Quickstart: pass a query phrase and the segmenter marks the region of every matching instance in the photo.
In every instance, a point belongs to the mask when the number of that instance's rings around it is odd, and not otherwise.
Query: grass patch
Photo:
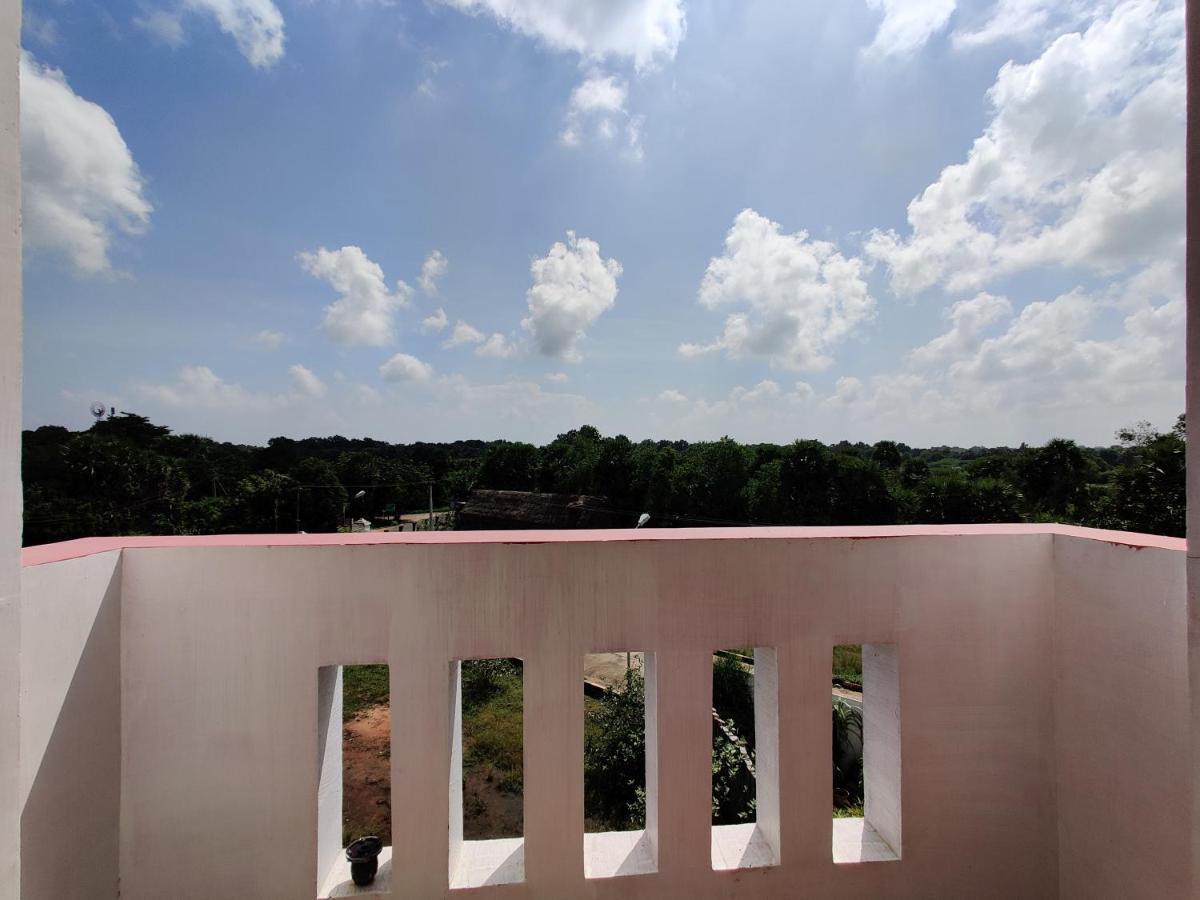
[[[834,806],[832,814],[833,818],[861,818],[865,816],[863,804],[856,805],[843,808]]]
[[[833,660],[832,677],[862,684],[862,650],[860,645],[842,645],[833,647]]]
[[[489,781],[494,779],[501,790],[510,793],[521,793],[523,785],[523,727],[522,686],[520,673],[495,678],[496,692],[481,703],[463,709],[463,735],[464,771],[476,768],[489,770]],[[464,667],[471,664],[464,661]]]
[[[389,682],[388,665],[379,665],[343,666],[343,719],[348,722],[369,707],[389,703]]]

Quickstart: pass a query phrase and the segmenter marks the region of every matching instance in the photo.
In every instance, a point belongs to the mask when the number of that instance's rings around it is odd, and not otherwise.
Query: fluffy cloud
[[[796,382],[793,390],[787,390],[774,380],[765,379],[750,387],[736,386],[725,395],[716,399],[692,398],[674,388],[663,390],[656,397],[642,399],[639,404],[647,411],[656,428],[679,429],[689,434],[716,435],[729,433],[731,423],[737,423],[739,427],[764,426],[809,406],[814,396],[814,390],[806,382]]]
[[[673,60],[686,31],[686,21],[683,0],[440,0],[446,5],[471,14],[488,13],[515,31],[538,39],[554,50],[574,52],[588,59],[600,60],[609,57],[629,58],[639,68],[649,68],[660,62]]]
[[[564,372],[554,372],[545,374],[544,378],[547,382],[560,384],[568,382],[570,378],[568,374]]]
[[[521,348],[501,333],[493,333],[490,337],[476,348],[474,353],[478,356],[505,359],[514,357],[520,354]]]
[[[444,276],[448,269],[448,262],[445,256],[438,250],[433,250],[424,261],[417,282],[425,293],[432,295],[437,293],[437,281]]]
[[[184,18],[189,13],[208,15],[214,18],[219,28],[234,39],[242,55],[256,68],[270,68],[284,56],[284,19],[272,0],[181,0],[168,8],[150,9],[134,21],[156,39],[172,47],[179,47],[185,41]]]
[[[609,145],[620,138],[623,153],[627,158],[638,160],[642,158],[641,136],[642,118],[631,116],[626,107],[628,91],[626,83],[611,75],[592,74],[573,90],[560,137],[561,144],[571,147],[578,146],[587,132]]]
[[[380,373],[385,381],[394,382],[427,382],[431,380],[434,374],[431,366],[415,357],[405,353],[397,353],[380,366]]]
[[[985,328],[1004,317],[1011,314],[1012,308],[1007,298],[994,296],[985,292],[971,299],[954,303],[947,312],[952,325],[948,331],[909,353],[909,358],[915,365],[926,366],[952,359],[976,345]]]
[[[868,56],[882,57],[908,54],[921,48],[930,37],[943,29],[956,8],[956,0],[867,0],[868,7],[884,13],[872,44],[865,50]]]
[[[135,393],[144,400],[158,403],[170,409],[190,409],[213,410],[234,414],[261,414],[303,405],[309,401],[325,397],[328,388],[313,372],[297,363],[289,368],[290,391],[275,393],[250,390],[238,384],[225,381],[207,366],[186,366],[180,370],[175,381],[166,383],[141,383],[133,385]]]
[[[962,163],[950,166],[908,206],[909,235],[874,231],[867,242],[868,255],[887,264],[893,289],[908,296],[939,284],[951,291],[976,290],[998,277],[1042,266],[1073,267],[1108,274],[1182,252],[1184,201],[1184,112],[1183,17],[1180,5],[1127,0],[1082,32],[1062,35],[1029,65],[1005,64],[988,94],[993,117]]]
[[[253,338],[254,342],[270,349],[276,349],[287,341],[287,335],[281,332],[265,329],[258,332]]]
[[[439,308],[435,313],[422,320],[421,327],[422,331],[428,333],[432,332],[435,333],[443,331],[448,325],[448,318],[443,308]]]
[[[26,247],[63,252],[80,274],[94,275],[112,273],[109,251],[116,233],[135,235],[146,229],[152,210],[139,169],[114,120],[102,107],[75,94],[61,71],[39,63],[27,52],[21,55],[21,133],[24,233]]]
[[[501,333],[493,333],[490,337],[460,319],[456,324],[451,336],[441,345],[447,349],[473,345],[475,356],[504,359],[519,355],[521,348]]]
[[[462,320],[458,320],[449,338],[441,345],[447,350],[466,345],[481,344],[486,340],[486,336],[480,331]]]
[[[968,49],[1004,40],[1039,41],[1083,26],[1096,17],[1107,14],[1121,0],[998,0],[993,4],[984,8],[983,13],[974,21],[961,23],[956,29],[953,36],[955,46],[961,49]]]
[[[294,392],[301,396],[316,399],[324,397],[328,391],[327,387],[311,370],[300,364],[294,364],[288,370]]]
[[[179,9],[149,9],[133,20],[135,24],[157,41],[173,49],[177,49],[183,45],[186,38],[183,23],[183,11]]]
[[[395,293],[388,290],[382,268],[367,257],[363,250],[356,246],[346,246],[334,251],[323,247],[313,252],[303,252],[297,257],[304,271],[327,282],[339,295],[339,299],[326,308],[322,329],[332,340],[345,345],[383,346],[394,341],[394,312],[408,304],[412,291],[403,281],[398,282]]]
[[[821,370],[832,364],[831,350],[875,315],[875,301],[868,292],[862,260],[843,256],[832,243],[809,240],[807,232],[782,233],[778,224],[747,208],[738,215],[726,237],[724,254],[710,261],[699,291],[699,303],[712,311],[724,307],[739,308],[727,317],[722,335],[706,345],[681,344],[680,354],[690,357],[721,350],[732,359],[757,358],[768,360],[772,365],[791,370]]]
[[[1105,290],[1091,293],[1078,288],[1048,300],[1031,302],[1014,314],[1007,300],[986,294],[950,307],[951,330],[909,354],[910,370],[874,376],[866,382],[852,377],[841,378],[823,405],[855,413],[865,418],[880,417],[907,422],[948,422],[969,418],[982,423],[1008,417],[1041,421],[1045,429],[1061,432],[1065,422],[1094,422],[1098,411],[1115,425],[1146,416],[1170,422],[1182,402],[1184,313],[1183,280],[1178,262],[1158,263]],[[1113,335],[1111,318],[1118,319],[1119,329]]]
[[[614,259],[602,259],[597,241],[579,237],[569,230],[567,243],[556,242],[545,257],[535,258],[531,265],[533,284],[527,293],[529,316],[522,321],[522,327],[530,334],[535,350],[544,356],[572,361],[579,361],[578,342],[603,313],[614,306],[618,290],[617,280],[622,272],[622,265]]]

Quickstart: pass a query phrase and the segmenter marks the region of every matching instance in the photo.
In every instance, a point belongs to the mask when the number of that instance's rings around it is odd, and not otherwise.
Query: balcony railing
[[[372,893],[416,899],[470,893],[536,897],[1183,897],[1189,877],[1189,722],[1183,541],[1055,526],[945,527],[94,539],[25,551],[21,654],[22,898],[314,898],[348,894],[338,826],[339,665],[390,664],[392,841]],[[524,660],[524,837],[499,843],[462,840],[457,711],[457,660],[515,656]],[[631,648],[646,651],[647,816],[641,833],[584,836],[581,660],[584,654]],[[712,652],[726,647],[756,647],[757,815],[753,825],[711,827]],[[862,820],[831,819],[830,653],[837,644],[865,644],[866,813]]]

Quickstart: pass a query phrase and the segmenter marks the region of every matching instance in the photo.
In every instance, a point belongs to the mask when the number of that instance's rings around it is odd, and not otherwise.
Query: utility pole
[[[434,526],[433,484],[433,482],[431,481],[427,483],[428,488],[429,506],[429,513],[428,530],[432,531]]]

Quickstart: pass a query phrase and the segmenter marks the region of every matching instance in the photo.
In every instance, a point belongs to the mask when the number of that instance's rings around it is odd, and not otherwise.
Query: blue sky
[[[1181,3],[1144,0],[868,0],[734,3],[670,0],[26,0],[22,100],[25,206],[26,424],[86,425],[93,400],[144,413],[174,428],[236,441],[336,433],[401,441],[505,437],[542,441],[584,422],[634,438],[901,439],[915,445],[1040,442],[1056,434],[1106,444],[1117,427],[1144,418],[1166,428],[1182,408],[1183,71]]]

